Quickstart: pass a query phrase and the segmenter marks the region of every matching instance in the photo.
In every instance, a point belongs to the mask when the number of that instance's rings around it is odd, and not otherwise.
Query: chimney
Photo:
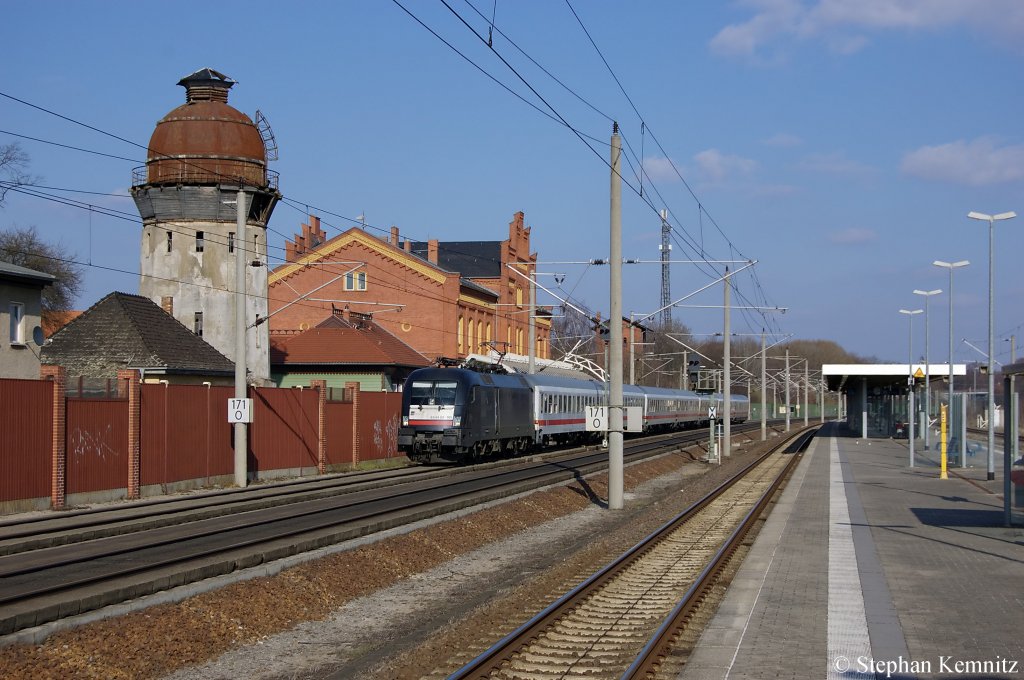
[[[412,242],[408,239],[406,239],[403,243],[403,248],[405,252],[410,253],[412,252]]]
[[[432,239],[428,241],[427,259],[430,263],[437,265],[438,263],[438,243],[437,239]]]
[[[177,84],[186,88],[186,103],[198,101],[213,101],[227,103],[228,99],[228,91],[236,82],[216,70],[205,68],[181,79]]]
[[[163,296],[161,299],[161,307],[168,315],[173,316],[173,296]]]
[[[399,243],[399,230],[397,226],[391,226],[389,243],[394,246],[398,247]]]

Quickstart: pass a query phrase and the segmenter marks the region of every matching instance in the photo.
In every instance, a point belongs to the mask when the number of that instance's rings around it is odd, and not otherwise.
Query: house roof
[[[234,371],[234,363],[201,338],[193,333],[148,298],[113,291],[58,331],[41,350],[43,361],[64,365],[84,375],[96,375],[106,372],[111,363],[121,364],[125,368],[157,369],[167,373],[214,375],[231,375]]]
[[[441,269],[451,272],[456,272],[466,278],[494,278],[502,276],[501,241],[460,241],[456,242],[438,242],[438,265]],[[428,244],[423,242],[412,242],[411,253],[427,260]]]
[[[271,337],[270,360],[272,365],[281,366],[315,365],[348,366],[392,366],[417,367],[430,365],[430,360],[372,321],[360,315],[353,315],[348,319],[334,315],[317,326],[297,335]]]
[[[50,274],[6,262],[0,261],[0,279],[15,281],[21,283],[26,283],[35,284],[41,287],[52,284],[57,280],[54,276]]]

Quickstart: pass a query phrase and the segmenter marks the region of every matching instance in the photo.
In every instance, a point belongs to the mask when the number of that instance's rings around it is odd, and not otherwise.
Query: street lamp
[[[995,441],[994,418],[995,405],[994,390],[994,294],[994,222],[1010,219],[1017,216],[1015,212],[1011,211],[995,215],[989,215],[973,211],[968,214],[968,218],[989,222],[989,255],[988,346],[988,432],[987,443],[988,449],[987,480],[995,480],[994,463],[994,453]]]
[[[914,310],[899,309],[899,313],[908,315],[908,419],[908,428],[909,467],[914,468],[914,432],[916,415],[914,412],[914,383],[913,370],[912,325],[913,316],[924,312],[920,309]]]
[[[953,262],[948,262],[937,260],[932,265],[949,269],[949,328],[948,393],[947,418],[952,416],[954,388],[953,361],[953,275],[954,269],[970,265],[968,260]],[[953,437],[952,426],[948,426],[948,435],[947,448]],[[961,467],[966,467],[966,457],[961,451]],[[960,445],[965,448],[965,442]]]
[[[930,439],[929,435],[930,427],[930,389],[929,385],[930,377],[929,343],[928,304],[929,297],[941,293],[940,289],[930,291],[914,290],[914,294],[925,296],[925,403],[925,418],[924,441],[924,449],[929,451],[930,445]]]

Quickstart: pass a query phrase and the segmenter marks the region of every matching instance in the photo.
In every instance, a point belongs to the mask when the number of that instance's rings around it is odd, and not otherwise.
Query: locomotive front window
[[[457,383],[446,381],[414,381],[409,389],[410,395],[410,404],[415,406],[438,405],[455,405]]]

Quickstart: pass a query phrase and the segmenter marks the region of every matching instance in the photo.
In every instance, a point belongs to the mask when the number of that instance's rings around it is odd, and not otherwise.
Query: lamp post
[[[921,295],[925,297],[925,409],[924,448],[927,451],[930,447],[930,369],[929,346],[929,327],[928,320],[929,298],[934,295],[942,293],[940,289],[930,291],[914,290],[914,294]]]
[[[994,480],[995,476],[994,467],[994,457],[995,435],[994,423],[995,399],[994,375],[995,371],[994,358],[994,222],[1010,219],[1016,217],[1016,212],[1010,211],[995,215],[989,215],[973,211],[968,214],[968,218],[989,222],[989,263],[988,330],[988,429],[987,444],[988,448],[987,475],[987,480]]]
[[[914,380],[913,373],[912,324],[913,316],[924,312],[920,309],[914,310],[899,309],[899,313],[908,315],[908,419],[908,433],[909,467],[914,468],[914,432],[916,415],[914,412]]]
[[[953,361],[953,280],[953,273],[955,269],[969,265],[969,261],[966,260],[954,262],[948,262],[937,260],[932,265],[949,269],[949,343],[948,376],[949,383],[948,388],[948,401],[947,412],[952,415],[954,388]],[[948,427],[948,435],[947,447],[953,438],[952,427]],[[960,453],[961,467],[965,466],[966,456]]]

